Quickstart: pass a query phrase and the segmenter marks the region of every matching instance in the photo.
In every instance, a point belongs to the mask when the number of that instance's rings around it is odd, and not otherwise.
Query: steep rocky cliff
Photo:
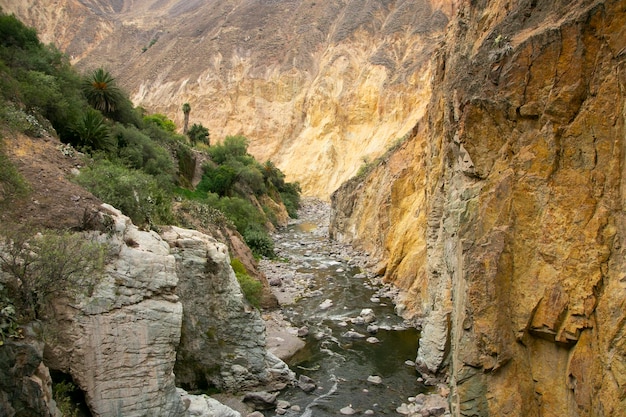
[[[433,57],[432,99],[412,135],[395,153],[377,163],[369,175],[349,182],[334,195],[334,236],[361,246],[377,256],[387,279],[404,288],[406,312],[422,320],[423,330],[418,353],[419,370],[430,375],[446,370],[452,387],[451,404],[455,416],[622,416],[626,407],[626,317],[624,307],[626,296],[626,184],[626,93],[626,9],[623,1],[574,1],[542,2],[524,1],[474,1],[461,4],[439,52]]]
[[[212,141],[220,141],[227,135],[243,134],[251,140],[249,152],[262,161],[270,159],[286,174],[289,181],[299,181],[305,193],[326,198],[342,183],[355,174],[364,159],[374,159],[398,138],[406,134],[421,116],[429,95],[430,58],[453,10],[451,2],[439,0],[358,0],[340,1],[288,0],[269,1],[215,0],[205,1],[173,0],[95,1],[63,0],[52,2],[5,0],[2,7],[37,28],[46,42],[53,42],[69,54],[80,68],[87,69],[103,65],[116,75],[136,103],[152,111],[165,113],[182,127],[181,105],[188,101],[191,106],[191,123],[200,122],[210,129]]]
[[[237,391],[260,386],[282,388],[288,383],[294,381],[295,377],[286,364],[266,350],[265,325],[258,311],[245,302],[234,272],[230,266],[230,260],[226,246],[211,237],[196,231],[170,226],[163,234],[164,239],[168,242],[176,259],[176,269],[179,280],[176,292],[183,304],[183,322],[180,346],[177,350],[175,372],[178,385],[194,390],[212,387],[228,391]]]
[[[293,375],[284,363],[265,350],[265,328],[258,312],[247,306],[230,265],[226,246],[199,232],[171,227],[165,234],[167,241],[154,232],[141,231],[116,209],[105,205],[102,210],[102,223],[110,226],[108,232],[96,236],[109,246],[111,255],[104,274],[98,281],[92,294],[71,302],[66,299],[58,299],[43,324],[46,348],[44,362],[49,368],[69,374],[84,394],[93,416],[186,416],[191,403],[203,409],[214,407],[208,398],[190,396],[175,385],[206,389],[211,385],[230,391],[244,390],[261,385],[285,384],[293,380]],[[196,415],[212,415],[205,412]]]

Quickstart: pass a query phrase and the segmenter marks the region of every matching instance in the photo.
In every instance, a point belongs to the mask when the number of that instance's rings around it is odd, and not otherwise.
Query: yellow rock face
[[[562,9],[509,3],[506,14],[497,2],[486,7],[461,5],[444,51],[435,61],[432,101],[408,142],[362,180],[348,183],[334,195],[333,236],[352,242],[379,256],[378,270],[405,290],[406,313],[424,324],[417,360],[422,370],[431,374],[446,368],[451,382],[453,415],[508,416],[622,416],[626,407],[626,352],[625,273],[626,199],[626,106],[624,60],[626,13],[620,2],[579,2]]]

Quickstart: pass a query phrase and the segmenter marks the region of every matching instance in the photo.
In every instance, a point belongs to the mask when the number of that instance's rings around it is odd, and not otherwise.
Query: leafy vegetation
[[[71,394],[78,389],[73,383],[66,381],[61,381],[53,384],[53,397],[62,416],[65,417],[77,417],[79,412],[78,407],[72,401]]]
[[[231,261],[231,266],[234,271],[244,296],[249,303],[256,308],[260,308],[260,304],[262,295],[262,284],[258,281],[249,276],[245,267],[239,259],[233,258]]]
[[[39,318],[51,297],[74,296],[80,293],[90,294],[103,267],[106,251],[105,245],[87,240],[83,234],[48,231],[32,236],[23,230],[5,230],[1,232],[4,239],[0,253],[0,267],[4,272],[0,299],[5,301],[7,305],[0,306],[0,310],[10,313],[12,305],[16,314],[14,318],[24,322]],[[11,314],[5,314],[5,321],[11,319]]]
[[[104,159],[95,162],[83,169],[77,178],[77,182],[88,189],[98,197],[119,209],[133,220],[134,224],[143,225],[155,228],[160,224],[167,224],[172,222],[171,206],[172,204],[170,195],[162,188],[154,177],[141,171],[128,168],[123,165],[116,164],[108,160]]]
[[[202,143],[210,145],[210,137],[208,129],[201,124],[194,123],[187,133],[192,145],[196,145],[197,142]]]
[[[110,73],[102,68],[98,68],[82,81],[82,89],[85,96],[90,105],[95,109],[107,114],[111,114],[120,107],[120,103],[124,100],[122,93],[116,84],[115,80]]]
[[[150,228],[175,221],[173,202],[193,202],[222,212],[237,229],[257,256],[273,256],[273,246],[267,230],[278,216],[270,209],[259,204],[259,200],[268,196],[279,204],[283,201],[290,215],[295,217],[299,206],[299,185],[285,182],[283,173],[269,161],[262,165],[247,152],[249,140],[242,136],[227,136],[221,144],[210,146],[209,130],[201,124],[194,124],[186,131],[191,107],[188,103],[183,104],[186,136],[178,134],[176,125],[164,114],[146,114],[143,109],[134,107],[127,94],[119,87],[113,74],[103,68],[97,68],[81,76],[71,66],[67,57],[51,45],[44,45],[38,40],[36,31],[23,25],[17,18],[0,13],[0,116],[3,126],[34,136],[57,133],[65,144],[88,154],[92,159],[75,180],[104,201],[118,207],[139,226]],[[26,188],[10,164],[4,164],[5,157],[0,153],[1,203],[8,191],[14,196],[23,193]],[[196,153],[206,150],[210,160],[203,167],[203,177],[195,189],[191,186],[196,167]]]

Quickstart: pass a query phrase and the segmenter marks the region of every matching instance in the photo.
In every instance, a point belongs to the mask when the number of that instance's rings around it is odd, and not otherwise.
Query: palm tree
[[[84,80],[82,86],[83,92],[89,103],[92,107],[106,114],[110,114],[116,110],[124,98],[122,93],[116,85],[115,80],[110,73],[102,68],[98,68]]]
[[[92,150],[102,150],[111,151],[114,147],[114,143],[110,135],[110,128],[106,125],[105,120],[97,110],[89,109],[83,116],[81,120],[75,125],[73,130],[80,139],[80,144],[85,148]]]
[[[194,123],[187,133],[193,146],[198,142],[204,143],[210,146],[209,132],[208,129],[201,124],[196,124]]]
[[[186,102],[186,103],[183,104],[182,108],[183,114],[184,112],[184,117],[183,134],[187,134],[188,129],[189,117],[191,109],[191,108],[190,104]]]

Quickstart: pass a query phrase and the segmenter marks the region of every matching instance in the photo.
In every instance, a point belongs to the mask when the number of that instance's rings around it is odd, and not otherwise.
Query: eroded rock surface
[[[112,257],[92,296],[75,305],[69,305],[61,300],[56,305],[56,326],[47,346],[46,361],[51,368],[62,370],[72,376],[75,382],[84,392],[93,416],[184,416],[185,408],[176,389],[173,371],[183,318],[183,306],[174,292],[178,281],[175,258],[170,253],[169,246],[154,232],[139,231],[128,218],[112,207],[104,205],[104,209],[113,223],[112,233],[101,235],[101,239],[109,245]]]
[[[230,265],[226,246],[213,238],[196,231],[172,227],[163,232],[164,238],[154,232],[141,231],[112,206],[103,205],[103,211],[111,223],[111,231],[96,236],[109,245],[110,259],[91,296],[85,296],[75,303],[59,299],[47,325],[46,363],[52,368],[70,374],[83,392],[93,416],[181,416],[235,415],[233,411],[208,398],[192,396],[176,388],[176,382],[186,387],[207,389],[210,385],[226,390],[241,390],[259,385],[286,384],[294,376],[285,364],[265,349],[265,328],[258,312],[245,302],[238,283]]]
[[[196,389],[212,386],[229,391],[238,391],[260,385],[281,386],[292,381],[294,376],[285,363],[266,350],[265,324],[256,309],[250,306],[244,298],[230,263],[227,247],[213,238],[196,231],[170,226],[163,234],[164,239],[168,242],[176,259],[176,270],[179,280],[176,291],[183,305],[184,318],[180,345],[178,349],[175,371],[177,381],[181,386]]]
[[[461,4],[439,53],[434,57],[433,94],[424,119],[417,124],[411,137],[367,175],[344,186],[333,198],[335,213],[330,233],[379,257],[385,278],[403,288],[406,313],[421,318],[423,329],[417,364],[426,375],[449,371],[452,413],[456,416],[621,416],[625,407],[626,355],[624,301],[626,293],[624,282],[626,221],[625,106],[626,13],[620,1],[577,1],[549,3],[517,1],[505,3],[474,2]]]

